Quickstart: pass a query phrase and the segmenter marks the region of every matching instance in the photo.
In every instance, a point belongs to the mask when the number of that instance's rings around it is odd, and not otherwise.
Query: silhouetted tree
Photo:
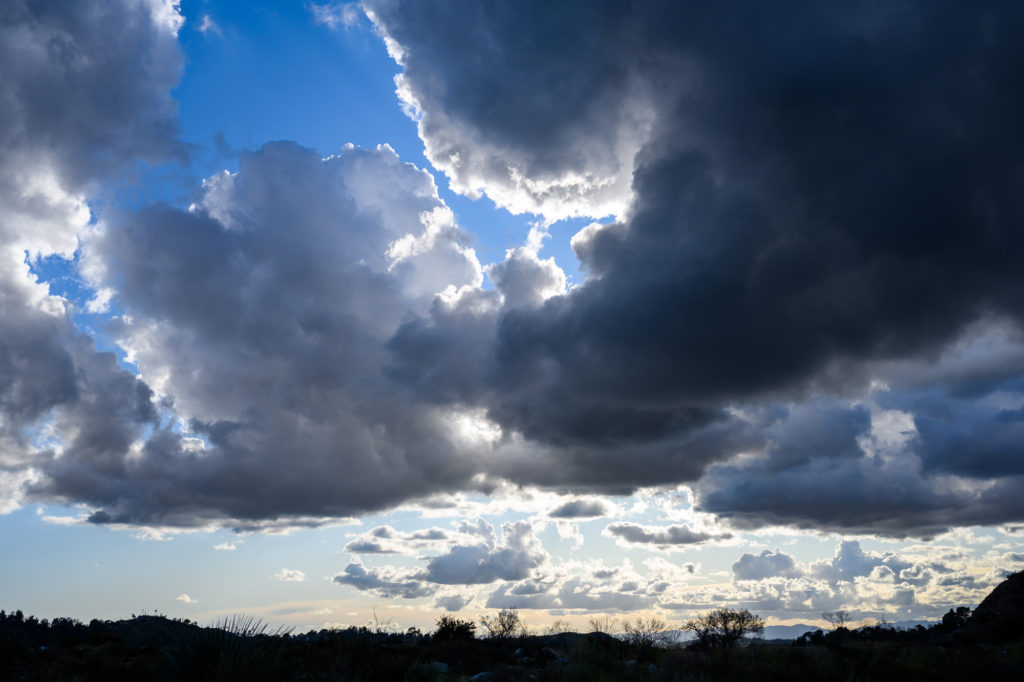
[[[546,628],[544,632],[548,635],[568,633],[573,631],[571,624],[567,621],[562,619],[556,619],[553,623]]]
[[[821,645],[825,642],[826,634],[820,629],[812,632],[810,631],[806,632],[796,639],[796,643],[801,646]]]
[[[616,625],[616,620],[607,615],[602,616],[597,616],[589,619],[589,624],[592,632],[606,634],[611,634],[615,631]]]
[[[965,606],[962,606],[955,609],[951,609],[943,616],[941,624],[943,630],[951,632],[961,629],[966,625],[971,615],[971,609]]]
[[[447,640],[472,640],[475,636],[476,624],[471,621],[459,619],[449,615],[443,615],[436,621],[436,628],[432,635],[433,639],[442,641]]]
[[[488,634],[488,637],[494,639],[507,639],[516,636],[525,634],[526,628],[518,613],[518,609],[510,609],[506,608],[500,610],[496,616],[492,617],[485,616],[481,618],[481,623]]]
[[[838,610],[826,611],[821,614],[823,619],[827,621],[835,631],[841,628],[845,628],[849,621],[850,615],[848,610],[839,609]]]
[[[627,642],[636,647],[648,649],[654,646],[668,644],[671,638],[671,634],[668,630],[665,621],[652,617],[648,619],[638,617],[632,621],[624,620],[623,627]]]
[[[683,627],[684,630],[692,631],[696,634],[698,644],[706,648],[715,647],[731,647],[746,635],[762,636],[765,625],[764,620],[745,609],[739,610],[723,608],[708,612],[686,622]]]

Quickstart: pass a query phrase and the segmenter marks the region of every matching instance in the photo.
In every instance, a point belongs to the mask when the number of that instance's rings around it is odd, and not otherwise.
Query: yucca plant
[[[281,639],[291,633],[291,628],[280,627],[271,631],[268,625],[256,617],[244,615],[233,615],[208,627],[196,630],[193,635],[184,641],[170,654],[172,665],[177,675],[185,680],[220,681],[278,679],[277,671]]]

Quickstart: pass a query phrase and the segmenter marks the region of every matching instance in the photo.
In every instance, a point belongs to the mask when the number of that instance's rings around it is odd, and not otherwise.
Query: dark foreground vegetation
[[[300,634],[268,633],[257,623],[242,620],[210,628],[157,616],[140,616],[124,621],[93,621],[87,625],[60,618],[47,624],[14,615],[0,623],[0,679],[9,680],[503,680],[889,680],[1024,680],[1024,641],[983,643],[940,628],[900,631],[878,628],[811,633],[793,642],[752,642],[729,646],[663,646],[638,643],[601,633],[568,633],[500,638],[445,637],[412,633],[392,634],[357,628]]]
[[[61,618],[48,622],[0,612],[0,680],[409,680],[477,680],[597,681],[604,680],[952,680],[1024,680],[1024,573],[1018,573],[1001,585],[972,614],[967,608],[952,609],[938,625],[903,631],[882,627],[810,632],[793,641],[763,641],[733,637],[735,630],[694,630],[699,638],[686,644],[673,644],[663,622],[635,620],[625,626],[623,634],[558,632],[529,636],[515,611],[506,610],[477,624],[446,615],[428,635],[412,629],[402,634],[361,628],[313,631],[303,634],[273,631],[254,619],[235,618],[211,627],[161,616],[136,616],[128,620],[80,622]],[[712,619],[690,623],[746,627],[745,634],[758,633],[760,619],[748,613],[721,609]]]

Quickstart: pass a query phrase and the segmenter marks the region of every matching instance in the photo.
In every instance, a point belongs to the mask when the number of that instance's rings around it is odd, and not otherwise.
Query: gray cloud
[[[760,580],[765,578],[774,577],[794,578],[802,576],[805,572],[797,564],[793,557],[780,550],[773,552],[764,549],[759,555],[745,553],[731,566],[735,580]]]
[[[631,544],[652,544],[663,548],[667,547],[700,544],[713,540],[731,538],[731,534],[726,533],[717,535],[702,531],[696,531],[686,526],[648,527],[626,522],[609,524],[603,532]]]
[[[608,514],[608,509],[602,501],[596,499],[592,500],[580,499],[565,502],[549,512],[548,516],[554,518],[591,518],[604,516]]]
[[[445,596],[439,596],[434,603],[434,607],[443,608],[447,611],[452,612],[459,611],[472,601],[471,597],[460,595],[449,595]]]
[[[537,593],[520,593],[516,591],[516,586],[502,585],[489,596],[486,602],[487,608],[560,609],[601,612],[625,612],[651,608],[655,603],[654,597],[643,592],[621,591],[615,588],[592,583],[577,577],[572,577],[561,583],[556,590]]]
[[[698,507],[728,517],[735,526],[747,528],[770,524],[882,534],[900,537],[910,534],[934,535],[956,525],[992,524],[1024,515],[1024,505],[1009,493],[1021,481],[1010,460],[988,475],[952,476],[943,471],[942,452],[919,429],[930,417],[912,413],[927,403],[937,404],[933,396],[895,392],[878,395],[869,415],[865,404],[849,411],[850,424],[865,420],[861,431],[836,432],[832,456],[823,451],[796,460],[791,454],[804,448],[784,449],[777,444],[800,438],[803,426],[817,414],[839,416],[845,411],[828,406],[829,401],[822,398],[816,406],[793,407],[767,431],[780,437],[761,459],[746,461],[712,465],[697,486]],[[964,410],[953,424],[968,422],[999,410],[943,398],[939,404]],[[965,462],[951,453],[951,462]],[[1000,437],[999,430],[988,435]]]
[[[113,322],[110,331],[133,355],[142,373],[188,425],[187,434],[163,424],[132,457],[127,447],[69,453],[54,463],[36,494],[82,500],[102,509],[92,519],[98,522],[188,524],[211,520],[342,516],[465,485],[476,471],[469,452],[451,426],[449,411],[417,406],[382,376],[383,343],[410,310],[425,310],[434,295],[448,284],[480,284],[480,267],[427,174],[401,162],[391,149],[353,150],[326,160],[293,144],[279,143],[242,155],[239,173],[211,178],[199,202],[188,212],[157,206],[107,219],[107,231],[85,246],[101,284],[117,290],[116,302],[132,316]],[[102,476],[85,474],[102,470],[106,459],[118,465]]]
[[[478,584],[489,583],[499,580],[511,581],[526,579],[539,566],[547,560],[548,555],[535,536],[529,522],[504,523],[502,545],[496,546],[492,543],[473,545],[459,545],[451,547],[447,553],[430,559],[425,568],[425,579],[437,584]]]
[[[411,553],[436,548],[438,545],[448,543],[459,538],[452,538],[448,532],[440,528],[433,528],[407,533],[399,532],[389,526],[379,526],[363,534],[345,546],[345,551],[360,554],[384,554]]]
[[[345,551],[362,554],[368,553],[375,554],[379,554],[396,553],[397,550],[384,548],[381,543],[369,540],[358,540],[348,543],[345,547]]]
[[[403,576],[393,577],[389,571],[383,570],[366,569],[363,565],[356,563],[351,563],[341,572],[333,577],[335,583],[352,586],[361,591],[370,591],[384,598],[397,598],[414,599],[432,596],[436,590],[435,586]]]
[[[334,577],[334,581],[385,597],[400,597],[410,599],[435,595],[440,586],[477,585],[503,581],[520,581],[530,579],[538,568],[548,560],[549,556],[538,540],[531,525],[524,521],[503,524],[500,543],[492,526],[480,518],[476,525],[463,524],[458,531],[464,536],[458,540],[463,544],[452,544],[444,553],[425,558],[427,564],[422,568],[403,570],[389,568],[367,569],[360,563],[349,564],[344,571]],[[465,595],[440,594],[438,604],[451,606]],[[406,535],[405,539],[424,535],[422,531]]]
[[[542,237],[540,233],[534,230],[530,236],[537,242],[509,251],[505,260],[491,265],[487,271],[489,277],[503,297],[503,302],[506,307],[537,306],[552,296],[564,294],[566,287],[566,277],[553,258],[541,259],[537,255]]]

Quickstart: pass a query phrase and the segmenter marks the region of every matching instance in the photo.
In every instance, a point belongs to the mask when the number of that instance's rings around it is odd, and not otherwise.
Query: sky
[[[846,608],[855,622],[934,620],[954,606],[974,606],[1010,572],[1024,569],[1024,155],[1023,9],[1003,2],[644,2],[573,0],[290,2],[8,0],[0,11],[0,581],[0,607],[45,617],[116,618],[152,612],[209,623],[239,613],[301,630],[368,624],[428,630],[443,613],[471,619],[512,607],[537,630],[560,618],[585,631],[591,618],[661,617],[671,626],[712,607],[750,608],[773,624],[822,624],[822,611]]]

